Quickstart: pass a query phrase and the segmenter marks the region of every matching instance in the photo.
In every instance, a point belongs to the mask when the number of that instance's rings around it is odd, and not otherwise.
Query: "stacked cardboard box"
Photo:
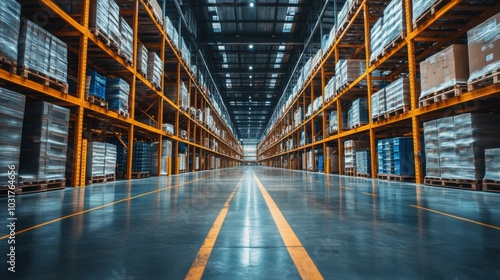
[[[58,179],[65,179],[66,159],[70,110],[50,103],[31,99],[26,99],[26,108],[30,109],[25,111],[21,148],[21,152],[19,172],[19,181]]]
[[[326,147],[326,161],[327,163],[329,159],[330,168],[330,172],[333,173],[339,173],[339,167],[338,163],[339,161],[338,154],[336,149],[331,147]]]
[[[371,35],[370,42],[370,50],[371,52],[370,57],[370,61],[375,61],[377,57],[379,57],[382,53],[384,47],[383,42],[384,44],[383,27],[383,16],[378,19],[374,25],[371,30],[370,37]]]
[[[7,89],[0,88],[0,119],[2,120],[0,123],[0,131],[2,131],[2,135],[0,138],[0,164],[7,170],[9,166],[14,166],[17,175],[18,172],[21,150],[21,143],[23,127],[23,123],[25,108],[25,96]],[[11,178],[9,180],[7,171],[0,174],[1,185],[6,185]],[[13,185],[17,185],[17,176],[13,184]]]
[[[369,142],[360,140],[348,140],[344,142],[344,166],[346,170],[347,171],[351,171],[356,172],[357,163],[356,162],[356,152],[360,151],[369,150]]]
[[[336,79],[334,75],[328,82],[324,89],[325,102],[326,100],[327,102],[334,98],[336,94],[336,92],[335,83]]]
[[[340,59],[335,66],[335,76],[336,80],[335,82],[336,92],[340,92],[343,88],[351,83],[364,73],[366,70],[366,61],[361,59]],[[357,85],[366,85],[366,81],[362,81]]]
[[[348,113],[347,127],[352,128],[360,126],[368,123],[368,113],[367,102],[366,98],[359,98],[354,101],[353,102],[351,107],[349,108]]]
[[[397,111],[402,108],[410,109],[410,93],[409,78],[400,78],[389,85],[385,89],[385,99],[386,103],[385,106],[386,110],[382,113],[388,113],[392,112]],[[379,102],[379,110],[381,106],[382,107]]]
[[[121,54],[125,59],[125,60],[130,62],[130,64],[133,60],[133,31],[129,24],[127,22],[122,16],[120,19],[120,35],[121,33],[120,42],[120,50]]]
[[[18,45],[20,25],[21,8],[20,4],[13,0],[7,0],[5,1],[1,1],[0,6],[0,56],[4,57],[13,62],[17,61],[18,57]]]

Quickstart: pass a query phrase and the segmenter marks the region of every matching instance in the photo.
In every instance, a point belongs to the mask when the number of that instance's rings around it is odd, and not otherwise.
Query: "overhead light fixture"
[[[254,7],[254,3],[252,2],[248,5],[253,8]]]
[[[253,44],[250,44],[249,47],[251,49],[253,49],[254,45],[253,47]]]
[[[253,70],[253,66],[249,66],[249,70]]]

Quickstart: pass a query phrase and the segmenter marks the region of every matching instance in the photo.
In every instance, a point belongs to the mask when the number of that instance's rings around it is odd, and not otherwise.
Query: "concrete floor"
[[[305,172],[258,167],[239,167],[230,169],[91,185],[84,189],[68,188],[62,191],[16,196],[16,274],[7,271],[6,257],[8,246],[6,225],[0,232],[0,279],[182,279],[196,266],[199,272],[189,275],[201,276],[205,279],[297,279],[314,277],[303,273],[311,271],[326,279],[500,279],[500,194],[457,190]],[[7,198],[0,198],[0,220],[7,225]],[[257,182],[256,176],[269,195],[267,199]],[[224,203],[229,203],[228,211],[224,212]]]

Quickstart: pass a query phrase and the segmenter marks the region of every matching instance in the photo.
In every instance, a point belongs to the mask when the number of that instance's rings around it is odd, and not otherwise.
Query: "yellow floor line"
[[[286,247],[302,279],[324,279],[309,255],[296,235],[286,220],[279,208],[255,174],[253,174],[256,181],[273,218]]]
[[[169,189],[177,187],[198,181],[206,179],[213,176],[213,175],[187,182],[181,183],[173,186],[162,188],[152,191],[141,194],[131,197],[126,198],[109,203],[89,209],[71,214],[52,220],[27,228],[17,231],[16,230],[16,235],[42,227],[56,222],[76,216],[81,215],[86,213],[104,208],[123,202],[131,200],[148,195]],[[11,235],[5,235],[0,237],[0,241],[7,238]]]
[[[242,177],[238,183],[235,188],[226,201],[222,209],[216,219],[213,225],[205,239],[185,279],[201,279],[209,259],[212,251],[221,229],[228,212],[231,202],[237,190],[241,184],[244,177]]]
[[[500,230],[500,227],[495,226],[483,223],[465,218],[453,215],[435,210],[419,206],[415,205],[411,205],[412,207],[428,211],[442,215],[457,219],[480,225],[498,230]]]
[[[352,188],[346,187],[342,187],[342,186],[339,188],[350,190],[352,190]]]
[[[362,192],[363,194],[375,197],[377,197],[377,195],[375,194],[364,192]]]

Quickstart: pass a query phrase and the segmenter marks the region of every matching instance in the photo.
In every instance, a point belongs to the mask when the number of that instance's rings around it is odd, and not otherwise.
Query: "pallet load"
[[[186,63],[189,67],[191,64],[191,53],[185,42],[184,38],[181,38],[181,56],[182,58]]]
[[[329,161],[330,173],[339,173],[339,167],[338,163],[339,161],[338,154],[336,149],[331,147],[326,147],[326,155],[325,166]]]
[[[134,142],[133,147],[132,173],[132,178],[140,178],[149,177],[151,170],[151,154],[152,152],[150,143],[142,142]]]
[[[129,115],[129,105],[130,85],[124,80],[120,78],[112,78],[106,80],[106,99],[108,103],[108,109],[126,117],[130,116]]]
[[[434,160],[429,162],[430,158],[439,158],[439,171],[431,178],[427,172],[425,183],[427,184],[443,186],[460,187],[478,190],[485,175],[485,149],[496,148],[500,148],[500,143],[497,136],[500,132],[497,124],[499,119],[497,116],[489,114],[469,113],[465,114],[443,118],[436,120],[438,145],[438,156],[434,155],[426,154],[426,165],[428,170],[430,164],[434,164]],[[435,140],[424,137],[425,141],[426,153],[428,150],[427,146],[435,146]],[[424,136],[428,135],[427,129],[436,130],[432,124],[424,123]],[[431,152],[436,152],[435,149]]]
[[[116,176],[116,172],[115,169],[117,161],[117,146],[114,144],[109,143],[105,143],[106,150],[104,172],[108,182],[111,179],[115,180]]]
[[[105,75],[101,75],[95,70],[87,70],[86,86],[85,91],[86,89],[86,97],[88,102],[104,107],[108,106],[106,99],[106,83],[107,79]]]
[[[323,98],[324,97],[320,96],[316,98],[313,103],[312,113],[314,113],[318,111],[319,109],[323,107]]]
[[[179,105],[181,109],[181,110],[186,111],[189,109],[190,103],[190,97],[188,89],[185,83],[181,82],[181,88],[180,95],[179,100],[180,98],[180,103]]]
[[[175,133],[174,129],[174,125],[172,124],[171,124],[166,123],[162,124],[162,130],[168,134],[170,135],[174,135]]]
[[[371,31],[371,43],[370,47],[371,51],[370,62],[374,62],[388,50],[394,47],[396,42],[398,42],[403,39],[406,28],[405,29],[404,5],[403,0],[392,0],[387,6],[382,16],[376,22]]]
[[[425,167],[426,165],[425,174],[426,178],[431,179],[439,180],[441,178],[440,165],[439,150],[438,131],[437,120],[431,120],[423,124],[424,133],[425,153]]]
[[[356,152],[360,151],[369,150],[369,142],[360,140],[346,140],[344,143],[344,167],[345,173],[346,175],[355,176],[357,173],[357,169],[356,171],[357,166],[356,159]]]
[[[366,61],[361,59],[340,59],[335,66],[335,77],[336,79],[335,83],[336,91],[338,93],[363,74],[366,70]],[[366,81],[361,81],[358,85],[363,86],[361,85],[366,85]]]
[[[160,57],[154,52],[149,52],[148,54],[147,65],[147,76],[148,80],[152,83],[152,85],[159,89],[161,88],[161,83],[163,72],[163,62],[162,62]]]
[[[158,142],[156,142],[152,143],[151,164],[151,174],[154,176],[162,176],[169,175],[169,171],[167,166],[168,160],[168,159],[172,157],[172,142],[168,140],[163,140],[162,143],[161,155],[160,160],[161,165],[160,166],[160,172],[158,175]]]
[[[185,153],[180,153],[178,154],[179,166],[179,171],[182,172],[186,172],[187,170],[186,171],[187,162],[187,158]],[[215,167],[215,162],[214,165]]]
[[[336,79],[334,75],[328,82],[324,89],[325,102],[329,102],[331,100],[336,96],[336,92],[335,83]]]
[[[500,148],[496,148],[492,149],[485,149],[485,175],[483,179],[483,190],[492,191],[500,191]]]
[[[54,183],[53,188],[61,188],[65,187],[65,178],[68,132],[69,126],[70,110],[47,102],[30,99],[26,99],[26,108],[30,109],[25,111],[21,147],[21,153],[19,169],[19,180],[20,184],[40,184],[41,187],[46,189],[52,187],[43,184]]]
[[[105,163],[106,147],[106,143],[98,142],[88,142],[87,147],[87,157],[86,176],[90,183],[96,182],[98,181],[93,181],[98,179],[105,178]]]
[[[368,150],[364,150],[362,151],[358,151],[355,153],[356,163],[356,174],[357,176],[368,177],[371,175],[371,160],[370,151]]]
[[[383,117],[383,114],[386,110],[385,106],[385,102],[380,102],[382,98],[381,99],[381,95],[384,95],[385,98],[385,89],[383,88],[371,95],[371,104],[372,108],[371,113],[372,120],[378,120],[379,117]]]
[[[5,1],[1,1],[0,6],[0,62],[5,63],[11,66],[11,70],[15,72],[18,58],[18,47],[20,24],[21,8],[20,4],[13,0],[7,0]]]
[[[500,12],[477,26],[469,30],[467,34],[468,39],[469,65],[470,76],[468,80],[468,91],[471,91],[477,88],[489,85],[500,81],[499,75],[500,65],[500,39],[498,35],[498,31],[500,28]]]
[[[466,90],[466,85],[469,74],[469,64],[467,60],[467,46],[463,45],[452,45],[442,51],[428,58],[420,63],[421,83],[421,94],[419,100],[419,107],[425,106],[459,95]]]
[[[13,170],[18,174],[21,149],[21,143],[23,127],[23,123],[25,108],[25,96],[7,89],[0,88],[0,119],[2,120],[0,123],[0,131],[2,131],[2,135],[0,138],[0,164],[7,170],[10,166],[14,166]],[[8,175],[7,171],[0,173],[0,186],[9,184],[9,180],[13,180]],[[17,185],[17,175],[12,184],[13,185]]]
[[[354,7],[354,4],[358,2],[354,0],[346,0],[344,5],[339,13],[338,12],[337,19],[338,24],[337,27],[337,32],[342,32],[347,24],[348,23],[349,15],[351,15]]]
[[[59,39],[37,25],[30,21],[24,20],[22,25],[21,32],[19,39],[18,62],[21,69],[21,76],[27,78],[31,75],[44,81],[45,85],[54,84],[62,88],[63,92],[67,93],[67,66],[68,62],[67,55],[67,45]]]
[[[430,11],[431,7],[437,2],[440,0],[413,0],[412,7],[413,25],[415,26],[417,22],[419,22],[423,17],[427,11]]]
[[[137,49],[137,71],[145,77],[147,78],[148,76],[148,51],[144,45],[139,43]]]
[[[348,111],[347,126],[350,129],[356,128],[366,124],[368,123],[368,113],[367,102],[366,98],[359,98],[354,101]]]
[[[165,17],[165,22],[164,29],[171,42],[173,43],[175,48],[178,49],[179,49],[179,36],[177,31],[169,17]]]
[[[113,0],[92,0],[90,3],[90,13],[89,24],[90,28],[94,35],[99,37],[104,40],[105,44],[109,47],[113,47],[118,49],[120,42],[120,9],[118,4]]]
[[[381,16],[376,22],[373,26],[370,33],[370,62],[372,62],[376,61],[379,56],[381,56],[383,50],[384,44],[383,46],[384,41],[383,30],[383,16]]]
[[[323,35],[322,39],[321,44],[323,55],[326,55],[335,42],[336,36],[336,26],[334,25],[329,32],[329,34],[327,34]]]
[[[148,0],[146,2],[150,8],[152,12],[154,18],[158,23],[160,26],[163,25],[163,20],[162,16],[163,14],[161,6],[158,4],[157,0]]]
[[[127,22],[122,16],[120,19],[120,35],[121,33],[120,42],[120,55],[124,58],[126,62],[132,65],[133,61],[133,30]]]
[[[385,106],[380,106],[381,104],[379,102],[379,108],[384,107],[387,109],[383,111],[385,118],[405,112],[407,112],[410,108],[410,93],[409,78],[400,78],[393,82],[385,88]]]
[[[409,179],[413,179],[415,175],[414,171],[415,169],[413,147],[413,141],[411,137],[399,137],[393,138],[379,140],[377,144],[378,156],[378,177],[381,179],[404,181]]]

